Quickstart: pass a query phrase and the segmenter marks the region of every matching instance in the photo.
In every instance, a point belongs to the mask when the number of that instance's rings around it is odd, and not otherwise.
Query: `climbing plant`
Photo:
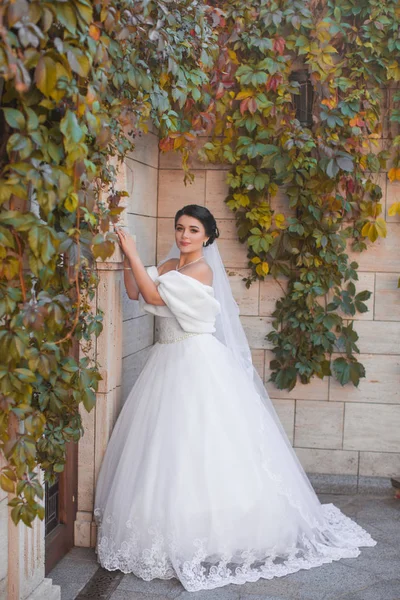
[[[189,142],[194,138],[187,116],[196,104],[198,117],[211,126],[207,105],[199,101],[217,47],[206,7],[189,0],[166,1],[140,0],[107,1],[71,0],[60,2],[30,0],[4,0],[0,7],[0,83],[1,87],[0,202],[0,448],[5,465],[0,472],[0,486],[14,496],[10,502],[12,520],[30,525],[36,516],[44,518],[43,490],[35,467],[44,468],[45,479],[51,481],[64,467],[67,442],[78,440],[82,434],[80,405],[91,411],[100,377],[97,363],[90,359],[92,341],[102,330],[102,315],[93,302],[97,281],[95,263],[112,255],[117,237],[111,228],[121,212],[120,199],[125,193],[116,186],[116,163],[134,148],[136,137],[146,131],[149,119],[179,147],[184,139]],[[80,343],[80,357],[73,352],[73,344]]]
[[[392,153],[382,146],[382,108],[387,93],[390,98],[390,122],[394,127],[399,121],[399,93],[385,90],[389,83],[394,88],[400,79],[400,9],[396,1],[358,0],[307,2],[296,0],[260,0],[249,3],[231,0],[219,3],[221,21],[218,26],[220,55],[211,83],[214,95],[216,123],[213,138],[205,144],[200,153],[206,160],[230,163],[228,207],[234,212],[239,239],[247,246],[251,273],[245,284],[273,275],[282,286],[282,295],[273,314],[273,330],[267,337],[273,343],[272,379],[278,388],[291,390],[298,380],[306,384],[314,374],[320,377],[332,375],[342,384],[349,382],[357,385],[366,372],[356,356],[358,336],[351,320],[356,312],[365,312],[370,292],[356,290],[357,262],[349,258],[348,250],[363,251],[380,237],[386,237],[386,225],[382,213],[382,190],[376,174],[391,160],[389,180],[400,179],[400,135],[390,140]],[[305,71],[313,101],[311,122],[301,122],[295,108],[295,98],[300,94],[299,71]],[[282,205],[282,198],[286,198],[285,208],[277,211],[273,206]],[[398,202],[390,210],[390,215],[400,211]]]
[[[43,519],[42,488],[36,474],[39,464],[50,482],[64,467],[66,444],[81,437],[80,405],[92,409],[99,378],[98,364],[90,360],[92,339],[101,332],[101,313],[92,306],[97,282],[95,262],[111,256],[117,239],[112,229],[122,209],[119,202],[124,193],[116,184],[116,166],[134,147],[136,137],[146,132],[149,119],[159,129],[161,150],[181,150],[186,179],[192,178],[187,160],[200,135],[213,135],[202,151],[204,159],[230,162],[228,205],[235,214],[240,240],[247,245],[251,272],[247,284],[267,276],[287,277],[287,286],[274,314],[274,330],[270,335],[276,357],[272,378],[278,387],[292,389],[298,377],[304,382],[332,373],[339,381],[357,384],[365,371],[355,357],[357,336],[348,317],[365,310],[369,292],[356,292],[357,264],[350,261],[345,247],[360,251],[386,232],[380,202],[382,192],[374,176],[390,156],[380,145],[382,87],[400,79],[399,48],[399,9],[395,1],[345,0],[322,2],[278,0],[231,1],[155,0],[69,0],[62,2],[31,0],[4,0],[0,7],[0,84],[1,88],[0,201],[0,448],[5,464],[0,473],[0,487],[11,494],[12,518],[30,525],[36,515]],[[296,118],[293,99],[299,92],[298,69],[306,69],[314,95],[314,121],[308,125]],[[392,140],[396,153],[389,168],[389,179],[400,179],[399,135]],[[399,122],[399,96],[390,94],[392,126]],[[287,208],[275,212],[272,203],[284,191]],[[73,343],[80,342],[81,358],[74,358]],[[331,361],[333,350],[341,355]]]

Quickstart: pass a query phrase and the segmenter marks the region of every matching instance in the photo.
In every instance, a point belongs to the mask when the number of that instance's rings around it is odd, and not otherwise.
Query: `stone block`
[[[293,446],[294,438],[294,430],[295,408],[295,400],[275,399],[273,401],[274,407],[287,436]]]
[[[359,337],[357,345],[361,354],[400,354],[400,322],[378,321],[355,321],[354,330],[358,333]]]
[[[123,349],[123,358],[135,353],[153,344],[154,338],[154,317],[148,314],[124,322]]]
[[[78,511],[86,511],[90,512],[93,508],[94,476],[95,435],[95,408],[89,414],[81,404],[80,411],[83,426],[85,433],[79,441],[78,450],[78,465],[79,481],[77,499]]]
[[[8,568],[8,526],[9,520],[8,497],[6,497],[0,501],[0,558],[1,556],[0,565],[0,582],[7,578]]]
[[[138,135],[135,140],[135,147],[134,151],[127,154],[130,160],[134,160],[157,169],[159,165],[159,158],[158,135],[150,132],[146,134]]]
[[[224,219],[222,218],[217,220],[217,224],[220,234],[219,240],[222,239],[237,239],[237,234],[236,221],[233,219]]]
[[[287,278],[279,277],[276,281],[272,276],[268,276],[265,281],[260,281],[260,315],[265,316],[271,316],[276,308],[276,302],[283,297],[287,289]]]
[[[399,477],[400,473],[400,453],[382,452],[374,452],[362,451],[360,454],[360,475],[378,477]]]
[[[264,337],[272,330],[271,319],[266,317],[252,316],[242,316],[241,320],[249,345],[253,349],[261,349],[270,348],[271,344]]]
[[[233,219],[234,214],[223,201],[228,197],[229,187],[226,182],[227,172],[219,170],[213,171],[206,171],[206,186],[205,205],[212,213],[217,220],[217,224],[219,219]]]
[[[90,533],[92,516],[91,513],[78,512],[76,518],[75,522],[74,537],[74,542],[75,546],[82,547],[91,547],[91,537]]]
[[[280,398],[312,400],[327,400],[329,383],[327,377],[321,379],[315,376],[311,380],[309,384],[303,384],[298,381],[294,389],[289,392],[288,390],[279,390],[272,381],[268,382],[272,371],[270,367],[270,363],[275,357],[274,353],[270,350],[265,350],[265,382],[269,395],[273,398]]]
[[[136,243],[139,255],[142,261],[145,266],[150,266],[155,264],[156,252],[156,237],[157,221],[155,217],[149,217],[138,215],[128,214],[129,231],[136,236]]]
[[[400,223],[387,223],[387,238],[379,238],[373,244],[367,241],[368,249],[363,252],[355,252],[350,249],[350,241],[348,247],[348,253],[350,261],[355,260],[359,265],[359,271],[380,272],[392,272],[396,273],[400,272],[400,254],[398,251],[398,247],[400,236]]]
[[[123,359],[122,374],[122,401],[124,403],[144,366],[147,360],[152,347],[150,346],[130,355]]]
[[[219,252],[220,250],[221,257],[226,268],[248,268],[247,250],[245,245],[240,243],[237,239],[220,239],[218,242]]]
[[[389,216],[388,212],[391,206],[395,203],[400,201],[400,181],[393,181],[387,180],[387,198],[386,221],[389,223],[400,223],[400,213],[393,216]]]
[[[121,276],[122,282],[122,305],[123,321],[142,316],[147,313],[140,308],[138,300],[133,300],[128,297],[125,287],[123,283],[123,275]]]
[[[395,452],[400,452],[400,405],[380,404],[369,404],[359,402],[355,403],[346,403],[344,426],[344,449],[366,451]]]
[[[398,283],[400,276],[400,272],[398,273],[376,273],[376,281],[375,304],[374,317],[376,320],[389,321],[400,321],[400,290],[398,287]]]
[[[53,585],[52,579],[45,578],[38,586],[25,600],[61,600],[61,587],[57,585]]]
[[[262,381],[264,380],[264,364],[265,360],[264,353],[265,351],[261,349],[251,349],[252,359],[253,364],[257,371]]]
[[[357,475],[358,467],[358,452],[345,450],[330,450],[314,448],[296,448],[296,453],[303,467],[307,473],[321,473],[343,475]]]
[[[204,205],[205,201],[205,175],[204,171],[192,171],[195,176],[193,183],[184,184],[184,175],[182,170],[177,171],[172,170],[159,171],[158,217],[174,217],[177,211],[185,205],[192,204]]]
[[[357,475],[342,475],[315,473],[309,473],[308,476],[311,484],[317,494],[331,494],[352,495],[357,494],[358,488],[358,480]],[[345,599],[349,600],[349,598]]]
[[[169,251],[173,243],[175,238],[174,227],[174,218],[158,218],[157,223],[157,264],[164,258]]]
[[[127,208],[127,212],[147,216],[157,217],[158,174],[157,169],[139,162],[131,160],[128,157],[125,161],[127,191],[130,195],[126,200]]]
[[[348,384],[343,386],[335,379],[331,377],[329,389],[329,399],[332,401],[363,402],[396,404],[400,404],[400,356],[388,355],[361,354],[356,357],[364,366],[366,371],[366,377],[361,379],[358,387]],[[339,355],[332,355],[333,360]]]
[[[258,315],[259,309],[259,282],[257,281],[252,284],[248,290],[243,279],[250,275],[250,270],[239,270],[227,269],[228,276],[232,291],[234,297],[239,306],[241,315]]]
[[[344,403],[332,403],[324,401],[320,401],[296,400],[295,430],[295,436],[294,443],[296,447],[315,448],[338,449],[342,449],[342,436],[344,407]]]
[[[121,274],[117,271],[101,271],[98,289],[98,306],[104,311],[102,332],[97,339],[97,359],[100,365],[100,371],[103,379],[99,384],[99,391],[103,392],[115,388],[120,378],[121,360],[122,316],[121,291]]]

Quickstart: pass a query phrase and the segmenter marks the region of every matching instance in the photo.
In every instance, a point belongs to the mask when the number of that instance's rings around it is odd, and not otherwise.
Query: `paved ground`
[[[95,598],[95,600],[163,600],[179,598],[179,600],[400,600],[400,500],[394,500],[393,495],[376,497],[357,495],[318,494],[322,503],[332,502],[367,530],[378,543],[374,548],[362,548],[360,557],[352,559],[345,559],[308,570],[301,570],[296,573],[268,581],[261,579],[257,582],[241,585],[231,585],[209,591],[197,592],[187,592],[176,579],[167,581],[157,580],[146,582],[132,575],[117,574],[112,595],[104,594],[100,584],[96,591],[86,598]],[[52,578],[54,583],[61,586],[62,600],[74,600],[94,574],[101,575],[93,549],[74,548],[53,570],[48,576]],[[105,570],[104,577],[109,576]]]

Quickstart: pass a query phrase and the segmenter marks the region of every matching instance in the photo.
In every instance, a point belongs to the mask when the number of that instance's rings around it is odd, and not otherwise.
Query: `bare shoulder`
[[[175,268],[179,261],[179,259],[175,258],[173,258],[166,261],[161,265],[158,268],[158,272],[160,275],[166,272]]]
[[[197,280],[206,285],[212,285],[213,279],[213,272],[210,266],[204,261],[200,262],[190,266],[183,271],[185,274]]]

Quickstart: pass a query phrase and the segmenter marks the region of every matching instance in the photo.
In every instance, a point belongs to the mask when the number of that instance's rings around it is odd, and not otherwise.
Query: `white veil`
[[[261,379],[252,362],[251,352],[240,318],[239,307],[233,296],[229,280],[219,252],[217,243],[215,240],[212,244],[203,248],[203,254],[213,273],[213,281],[214,295],[221,306],[221,311],[216,320],[216,330],[214,334],[217,339],[230,349],[247,374],[250,382],[254,386],[264,405],[274,420],[282,435],[309,489],[316,494],[290,442],[276,412],[273,404]],[[168,254],[159,264],[163,263],[172,258],[179,258],[180,252],[175,242],[174,242]]]

